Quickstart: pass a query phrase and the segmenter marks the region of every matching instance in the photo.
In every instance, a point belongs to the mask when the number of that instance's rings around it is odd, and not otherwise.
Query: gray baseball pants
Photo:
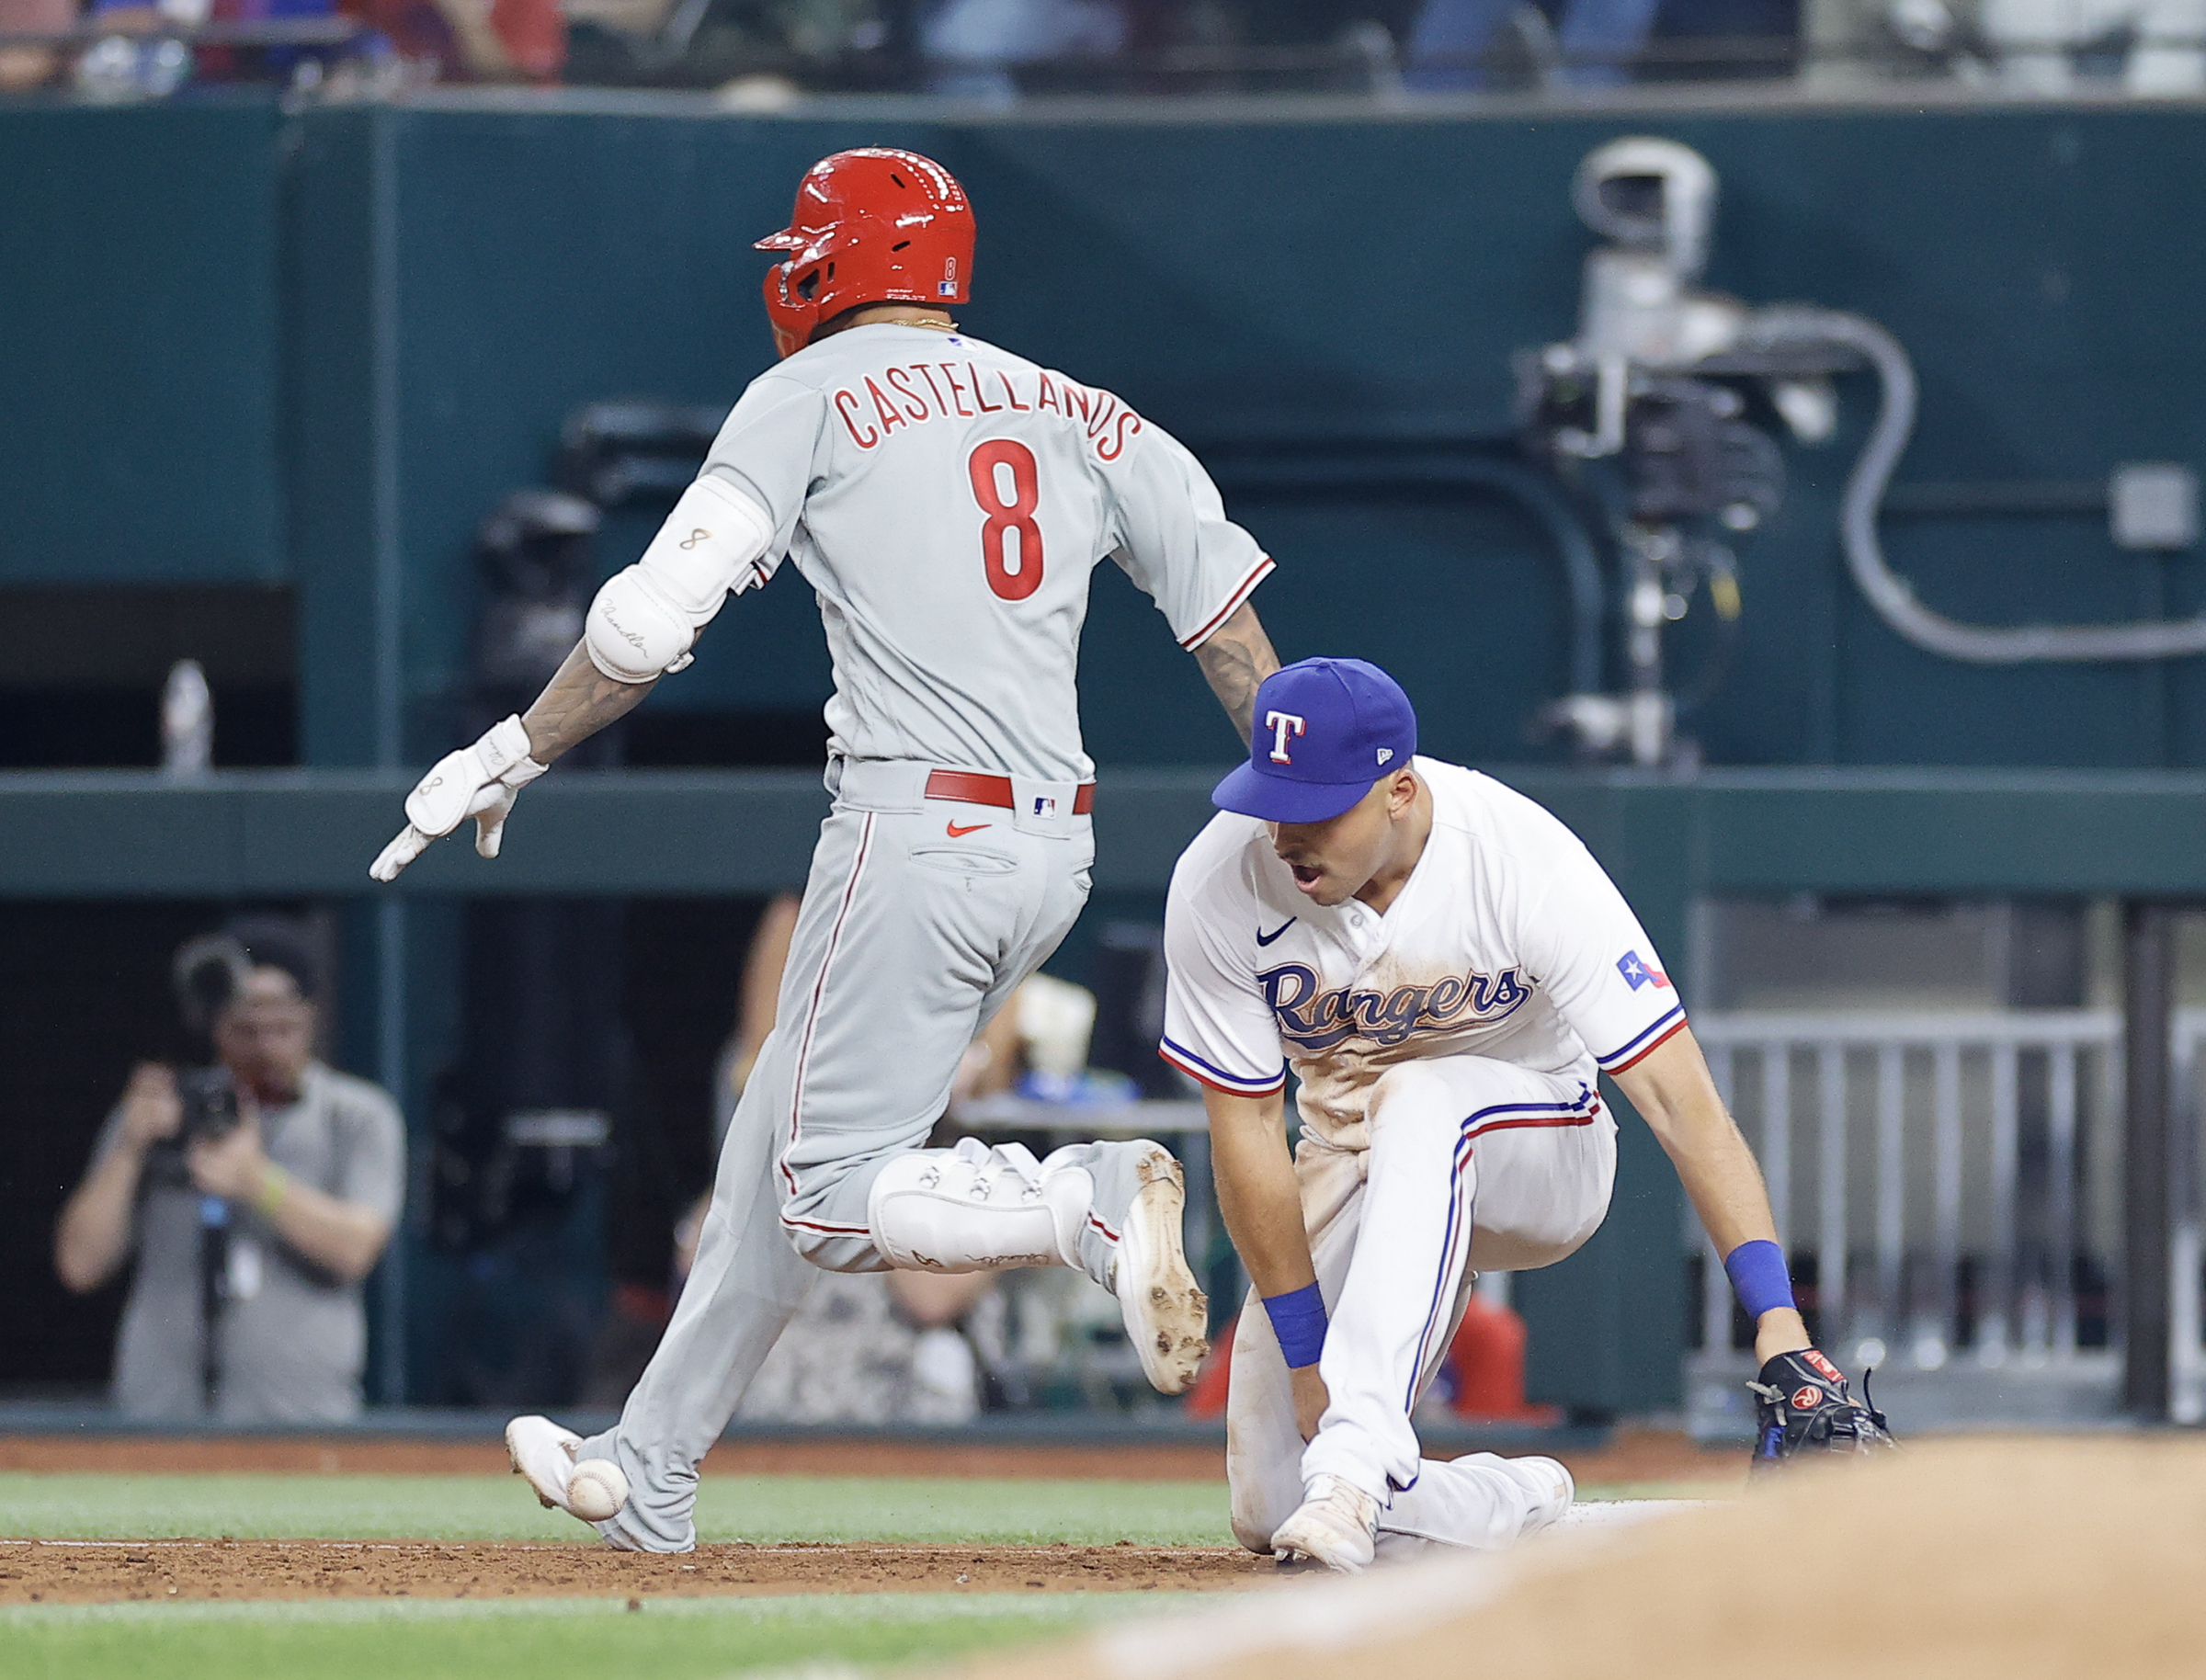
[[[868,1234],[867,1195],[888,1160],[922,1146],[945,1109],[959,1061],[979,1029],[1063,938],[1086,901],[1094,847],[1088,817],[1074,815],[1075,786],[1012,778],[1015,809],[925,798],[926,763],[836,760],[828,769],[835,807],[822,827],[779,993],[774,1030],[762,1049],[725,1139],[693,1269],[662,1341],[613,1430],[583,1443],[577,1458],[613,1458],[630,1479],[631,1501],[606,1528],[649,1551],[684,1551],[696,1542],[692,1518],[698,1469],[820,1269],[886,1270]],[[1096,1145],[1097,1210],[1119,1227],[1134,1187],[1109,1161],[1123,1146]]]

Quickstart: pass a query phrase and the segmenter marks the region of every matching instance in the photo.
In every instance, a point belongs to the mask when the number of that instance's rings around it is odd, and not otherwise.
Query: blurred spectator
[[[948,0],[921,25],[922,53],[933,63],[927,84],[931,92],[1005,103],[1018,96],[1011,73],[1015,67],[1054,62],[1110,59],[1118,55],[1127,41],[1127,17],[1120,0]]]
[[[228,1424],[337,1422],[358,1413],[366,1334],[361,1283],[386,1246],[404,1198],[404,1127],[393,1101],[375,1084],[332,1071],[313,1055],[317,1020],[313,964],[303,939],[285,925],[263,921],[186,947],[177,962],[178,991],[189,1025],[210,1035],[215,1067],[182,1073],[151,1062],[137,1068],[96,1145],[90,1173],[64,1204],[56,1231],[54,1262],[64,1285],[80,1293],[101,1287],[135,1254],[138,1261],[116,1348],[113,1397],[125,1416],[151,1421],[213,1417]]]
[[[2189,96],[2206,89],[2206,0],[1809,0],[1806,8],[1814,84],[1831,88],[1876,78],[1943,76],[2028,96],[2062,96],[2116,82],[2137,96]]]
[[[2147,96],[2193,96],[2206,86],[2206,0],[1982,0],[1978,22],[2005,90],[2030,95],[2065,95],[2075,91],[2089,61],[2098,60],[2108,73],[2117,69],[2128,92]]]
[[[1547,28],[1544,14],[1519,5],[1518,0],[1430,0],[1416,19],[1405,51],[1404,85],[1430,91],[1479,89],[1494,85],[1486,62],[1507,31],[1528,9],[1535,28]],[[1632,60],[1644,48],[1660,0],[1567,0],[1553,33],[1553,52],[1561,61],[1551,76],[1563,85],[1583,88],[1620,87],[1632,80]]]
[[[426,71],[438,81],[556,83],[565,61],[565,28],[558,0],[337,0],[332,8],[356,17],[387,40],[398,57]],[[328,4],[328,0],[217,0],[219,4]]]
[[[992,1297],[997,1278],[990,1272],[944,1276],[894,1270],[885,1274],[822,1274],[758,1372],[735,1415],[751,1422],[952,1425],[967,1422],[982,1409],[981,1362],[959,1324]]]
[[[74,0],[0,0],[0,34],[54,34],[67,31],[76,24],[76,9]],[[51,48],[40,46],[0,46],[0,93],[23,91],[37,87],[51,78],[60,66],[59,55]]]

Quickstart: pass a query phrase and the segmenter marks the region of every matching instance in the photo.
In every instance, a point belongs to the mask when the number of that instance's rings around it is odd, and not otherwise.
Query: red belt
[[[1018,809],[1012,781],[1008,777],[953,770],[937,769],[930,772],[925,787],[925,797],[1009,810]],[[1094,785],[1091,781],[1077,786],[1073,803],[1073,815],[1088,814],[1092,810]]]

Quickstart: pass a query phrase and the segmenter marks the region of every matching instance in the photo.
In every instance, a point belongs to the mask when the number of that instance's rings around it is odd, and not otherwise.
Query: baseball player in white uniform
[[[1802,1424],[1758,1450],[1768,1459],[1804,1444],[1856,1446],[1879,1430],[1809,1340],[1793,1300],[1757,1163],[1722,1105],[1656,951],[1614,885],[1571,831],[1533,801],[1470,769],[1418,756],[1411,703],[1386,674],[1359,660],[1313,659],[1277,671],[1258,690],[1250,759],[1217,787],[1215,817],[1177,865],[1166,914],[1168,982],[1163,1056],[1203,1084],[1221,1208],[1254,1285],[1232,1348],[1228,1456],[1234,1531],[1246,1548],[1353,1572],[1383,1549],[1503,1546],[1561,1517],[1575,1494],[1567,1470],[1549,1458],[1422,1459],[1410,1414],[1448,1346],[1476,1270],[1545,1266],[1577,1250],[1605,1216],[1615,1166],[1615,1127],[1598,1094],[1599,1074],[1612,1076],[1667,1151],[1756,1323],[1761,1381]],[[1284,1143],[1283,1089],[1292,1069],[1302,1137],[1291,1159]]]
[[[1075,1266],[1116,1295],[1147,1376],[1166,1394],[1187,1388],[1205,1350],[1206,1302],[1181,1254],[1182,1169],[1154,1141],[1067,1146],[1040,1162],[1019,1147],[925,1149],[966,1045],[1070,928],[1089,890],[1091,762],[1082,749],[1073,675],[1092,569],[1108,556],[1153,597],[1247,739],[1255,686],[1279,664],[1246,598],[1272,566],[1184,448],[1118,399],[959,332],[946,307],[967,298],[973,243],[972,208],[946,170],[909,152],[859,151],[828,157],[803,177],[790,227],[760,244],[788,254],[765,284],[781,363],[753,381],[722,426],[704,468],[644,553],[595,597],[583,641],[535,706],[438,765],[407,800],[408,825],[372,869],[389,880],[432,840],[474,816],[480,853],[494,857],[514,795],[558,754],[623,713],[688,659],[695,635],[726,601],[792,563],[817,593],[835,667],[828,784],[833,792],[781,985],[776,1020],[728,1132],[692,1273],[662,1343],[613,1431],[586,1442],[541,1417],[514,1420],[508,1447],[540,1498],[594,1522],[612,1544],[663,1552],[690,1548],[696,1470],[819,1267],[845,1271]]]

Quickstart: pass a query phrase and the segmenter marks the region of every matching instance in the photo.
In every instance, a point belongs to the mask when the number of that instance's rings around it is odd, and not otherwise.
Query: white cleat
[[[1185,1259],[1182,1242],[1185,1178],[1179,1163],[1161,1145],[1150,1143],[1135,1169],[1139,1184],[1120,1238],[1113,1283],[1127,1334],[1139,1356],[1144,1375],[1158,1392],[1176,1396],[1192,1388],[1209,1347],[1207,1337],[1208,1301]]]
[[[626,1476],[616,1464],[605,1459],[575,1460],[582,1437],[540,1415],[526,1415],[510,1420],[504,1434],[514,1472],[524,1476],[544,1507],[562,1509],[586,1522],[598,1523],[611,1518],[627,1501],[630,1490]]]
[[[1273,1553],[1283,1563],[1305,1561],[1318,1563],[1336,1572],[1355,1573],[1370,1566],[1374,1559],[1380,1507],[1377,1499],[1341,1477],[1320,1473],[1309,1482],[1304,1502],[1275,1532],[1270,1542]]]
[[[1566,1467],[1557,1460],[1545,1457],[1529,1456],[1501,1460],[1506,1470],[1533,1493],[1534,1503],[1518,1534],[1523,1539],[1554,1526],[1567,1515],[1575,1500],[1575,1481]]]

